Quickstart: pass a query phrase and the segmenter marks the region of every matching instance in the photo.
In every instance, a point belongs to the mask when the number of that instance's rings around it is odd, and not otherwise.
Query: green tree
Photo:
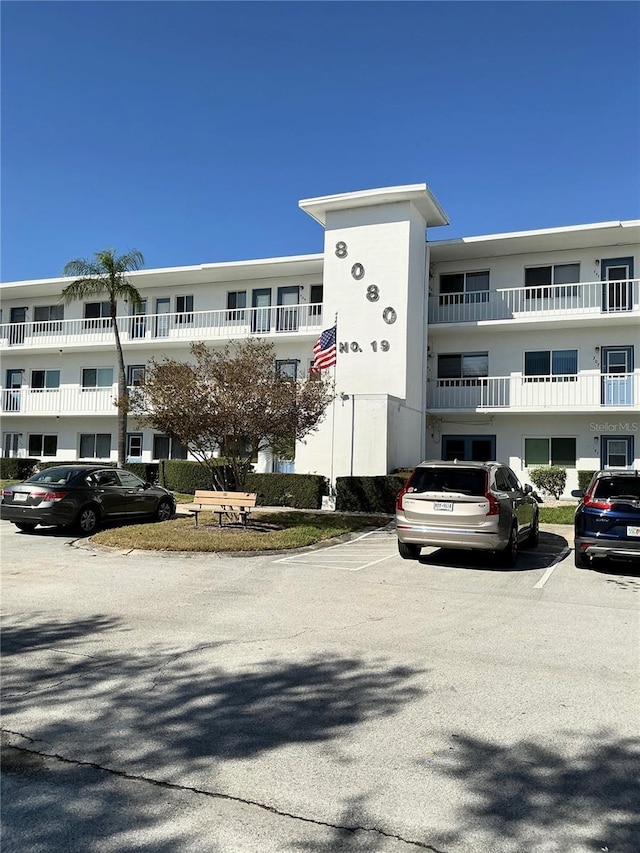
[[[140,423],[165,433],[180,441],[207,470],[214,488],[242,488],[256,456],[260,450],[288,447],[315,431],[334,395],[330,381],[319,377],[295,380],[275,370],[275,345],[260,339],[250,338],[243,342],[233,342],[221,348],[208,348],[202,343],[192,343],[190,363],[168,358],[148,363],[144,383],[132,399],[132,412]],[[233,482],[227,482],[227,473],[230,469]]]
[[[118,428],[117,451],[119,466],[125,462],[126,448],[127,420],[129,408],[129,396],[126,378],[124,358],[117,322],[118,299],[129,301],[136,309],[141,307],[142,299],[137,289],[127,279],[127,273],[141,268],[145,262],[142,253],[136,250],[132,250],[118,257],[114,249],[108,248],[94,254],[94,260],[79,258],[71,261],[65,265],[63,272],[64,277],[74,277],[73,281],[63,289],[61,296],[66,303],[89,298],[105,298],[109,301],[111,322],[116,346],[118,367],[118,397],[116,402],[118,413]]]

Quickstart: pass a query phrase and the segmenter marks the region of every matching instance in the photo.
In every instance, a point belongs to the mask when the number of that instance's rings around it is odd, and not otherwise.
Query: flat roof
[[[437,226],[449,224],[449,219],[437,200],[425,183],[381,188],[299,200],[299,207],[319,223],[325,225],[328,212],[403,202],[411,202],[419,211],[425,219],[427,226]]]
[[[428,241],[433,260],[439,261],[556,251],[564,249],[571,249],[597,247],[604,243],[608,246],[623,246],[640,242],[640,220],[627,220],[625,221],[612,221],[560,227],[457,238],[439,241]]]

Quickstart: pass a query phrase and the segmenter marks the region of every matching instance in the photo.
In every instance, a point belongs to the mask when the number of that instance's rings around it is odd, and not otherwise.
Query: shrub
[[[385,476],[361,477],[339,477],[336,481],[336,509],[342,511],[353,511],[394,514],[396,497],[406,483],[406,478],[401,475],[387,475]]]
[[[588,486],[593,476],[597,472],[593,471],[578,471],[578,487],[581,491],[586,492]]]
[[[277,473],[254,473],[247,476],[245,484],[246,491],[257,493],[257,506],[287,506],[295,508],[316,509],[322,508],[322,496],[328,493],[328,485],[326,479],[319,475],[312,475]]]
[[[188,460],[163,460],[160,467],[160,484],[170,490],[187,494],[194,494],[196,489],[211,490],[219,490],[219,486],[212,482],[211,473],[199,462]],[[227,466],[227,476],[231,478],[231,472]]]
[[[0,457],[0,479],[7,480],[21,480],[25,479],[33,474],[38,466],[39,460],[36,458],[16,458]]]
[[[534,485],[558,500],[564,491],[566,484],[566,469],[559,466],[550,465],[530,470],[530,478]]]

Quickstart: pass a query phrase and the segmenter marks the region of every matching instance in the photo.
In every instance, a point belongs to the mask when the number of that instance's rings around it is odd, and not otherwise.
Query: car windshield
[[[610,478],[604,478],[598,481],[594,494],[595,498],[606,499],[624,497],[636,499],[640,499],[640,477],[614,477]]]
[[[34,475],[26,480],[27,483],[52,484],[50,483],[62,484],[66,484],[78,473],[77,469],[73,469],[68,467],[59,467],[46,469]]]
[[[486,473],[483,469],[445,468],[417,468],[408,484],[407,492],[427,492],[460,493],[467,495],[480,496],[485,496]]]

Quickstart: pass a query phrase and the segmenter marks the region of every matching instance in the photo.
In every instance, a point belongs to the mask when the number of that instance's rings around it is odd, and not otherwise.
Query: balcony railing
[[[117,317],[117,324],[122,342],[167,341],[227,340],[253,336],[303,334],[317,331],[322,325],[322,304],[299,304],[299,305],[178,313],[147,314]],[[0,324],[0,349],[19,346],[36,347],[113,343],[112,320],[105,318],[21,322]]]
[[[19,414],[50,416],[77,414],[82,415],[116,415],[117,385],[104,388],[90,388],[84,389],[77,386],[65,386],[55,389],[2,389],[1,395],[2,415]]]
[[[565,315],[598,316],[635,312],[640,315],[640,278],[621,281],[593,282],[546,286],[524,287],[462,293],[438,294],[429,296],[429,322],[435,324],[517,319],[532,317],[542,318]]]
[[[431,380],[428,387],[427,406],[430,411],[441,409],[459,410],[499,409],[568,411],[578,409],[605,409],[609,407],[636,408],[640,399],[640,370],[632,373],[615,374],[579,373],[572,376],[532,377],[517,375],[468,379],[449,379]]]

